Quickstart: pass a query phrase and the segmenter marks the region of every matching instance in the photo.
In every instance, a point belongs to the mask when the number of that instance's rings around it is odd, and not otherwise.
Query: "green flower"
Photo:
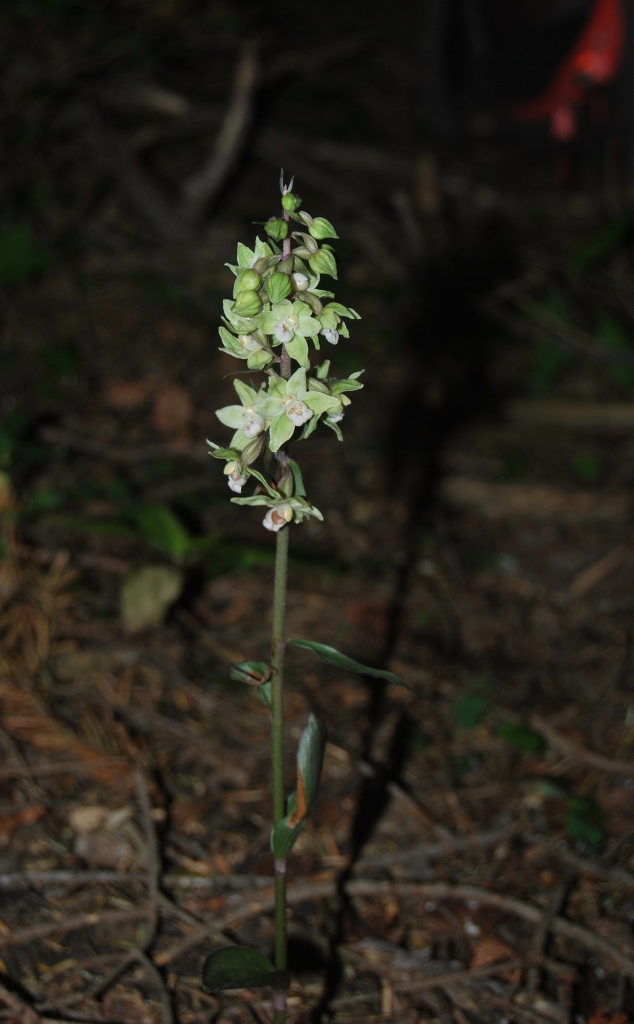
[[[243,317],[236,314],[233,308],[233,303],[229,300],[225,300],[223,306],[225,315],[223,319],[225,326],[218,329],[224,346],[219,350],[234,357],[247,360],[247,366],[251,369],[260,370],[268,366],[273,362],[275,357],[268,347],[265,337],[257,325],[253,317]]]
[[[234,380],[234,387],[243,404],[224,407],[216,411],[216,415],[224,425],[231,427],[236,431],[231,441],[231,447],[239,451],[243,450],[249,443],[266,429],[266,423],[264,417],[254,407],[263,395],[263,391],[257,392],[239,380]]]
[[[257,400],[253,410],[266,420],[269,425],[270,437],[269,445],[271,451],[275,452],[292,437],[295,427],[303,425],[315,417],[315,425],[319,417],[325,413],[336,412],[342,405],[336,396],[308,389],[305,369],[301,366],[287,381],[275,375],[269,377],[268,393]]]
[[[323,516],[319,509],[312,505],[304,498],[298,497],[283,498],[279,496],[261,494],[249,497],[231,498],[233,503],[246,506],[266,506],[268,510],[262,524],[271,531],[276,532],[294,519],[298,524],[306,517],[313,517],[323,522]]]
[[[347,325],[342,321],[342,317],[346,317],[352,319],[360,319],[360,315],[356,311],[337,302],[330,302],[322,308],[320,312],[315,315],[321,326],[320,334],[331,344],[336,344],[340,336],[349,337]]]
[[[278,303],[274,303],[270,311],[265,311],[254,318],[263,334],[274,336],[277,342],[284,344],[289,355],[303,367],[308,365],[309,359],[306,338],[316,336],[320,330],[320,323],[312,316],[310,307],[300,300],[293,301],[285,300]]]
[[[358,379],[364,371],[358,371],[354,373],[347,379],[330,380],[326,379],[331,361],[327,360],[322,366],[316,368],[317,376],[312,378],[308,381],[309,390],[331,396],[336,405],[328,411],[324,420],[325,424],[333,430],[341,442],[343,438],[338,424],[344,418],[344,409],[352,403],[345,392],[363,389],[363,385]],[[311,423],[304,432],[303,437],[308,437],[316,425]]]

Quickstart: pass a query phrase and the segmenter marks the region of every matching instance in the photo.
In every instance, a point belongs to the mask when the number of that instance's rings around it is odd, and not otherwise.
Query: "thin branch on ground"
[[[183,217],[190,223],[197,223],[206,207],[211,204],[225,183],[230,172],[239,157],[244,144],[253,106],[253,100],[258,78],[257,50],[250,42],[243,47],[236,72],[231,99],[213,147],[213,152],[204,168],[187,179],[183,186]]]

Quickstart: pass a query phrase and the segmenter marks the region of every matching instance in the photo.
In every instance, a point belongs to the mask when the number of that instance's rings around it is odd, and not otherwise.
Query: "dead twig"
[[[5,986],[0,983],[0,1002],[4,1003],[8,1008],[9,1012],[15,1014],[15,1021],[19,1020],[23,1024],[41,1024],[42,1019],[37,1011],[16,994],[8,990]],[[4,1018],[4,1013],[0,1015]]]
[[[250,42],[242,49],[235,77],[232,97],[216,139],[211,157],[203,169],[186,180],[183,187],[183,217],[190,225],[199,221],[205,207],[211,203],[224,184],[243,147],[251,115],[254,94],[258,76],[257,48]]]
[[[152,444],[126,447],[119,445],[101,442],[62,428],[47,427],[41,430],[39,437],[45,442],[78,451],[91,456],[103,457],[114,464],[133,464],[142,463],[147,460],[171,457],[187,458],[201,462],[208,459],[209,450],[206,446],[177,442],[169,444]]]
[[[555,728],[538,715],[532,715],[529,724],[539,733],[558,751],[568,757],[597,769],[612,774],[634,776],[634,762],[618,761],[590,751],[564,736]]]
[[[89,912],[21,929],[4,934],[0,933],[0,948],[22,945],[49,938],[54,935],[65,934],[72,931],[104,925],[108,926],[133,923],[143,919],[147,913],[146,909],[142,907],[127,911],[117,911]]]

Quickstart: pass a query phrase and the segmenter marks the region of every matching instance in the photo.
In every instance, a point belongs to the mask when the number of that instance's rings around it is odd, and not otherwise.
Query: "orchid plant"
[[[219,948],[205,960],[202,980],[207,991],[262,986],[273,988],[273,1024],[284,1024],[290,979],[287,968],[286,871],[289,855],[311,812],[317,794],[326,743],[326,728],[317,714],[311,714],[300,739],[297,754],[296,790],[287,798],[284,789],[283,740],[283,681],[284,653],[287,645],[309,650],[330,664],[404,685],[395,674],[363,665],[326,645],[309,640],[285,638],[285,616],[290,525],[310,517],[323,520],[322,514],[307,498],[300,467],[289,451],[289,442],[306,439],[322,424],[342,440],[341,422],[351,402],[349,395],[362,387],[360,370],[345,377],[333,376],[329,357],[319,361],[322,341],[333,347],[349,336],[347,321],[360,319],[358,312],[335,301],[333,292],[320,287],[322,275],[337,279],[337,264],[332,246],[323,240],[338,237],[331,223],[323,217],[314,218],[302,208],[302,200],[293,191],[293,179],[285,186],[283,172],[280,179],[282,213],[263,224],[268,241],[257,238],[253,249],[238,243],[236,264],[227,264],[235,277],[232,298],[223,303],[223,325],[219,329],[223,352],[246,362],[247,370],[260,375],[260,381],[234,379],[238,403],[216,410],[219,421],[234,432],[227,448],[209,441],[212,456],[225,462],[224,471],[236,505],[265,507],[263,527],[277,534],[276,546],[271,654],[269,661],[246,661],[231,665],[231,679],[253,685],[271,717],[273,821],[271,833],[275,886],[275,962],[256,950],[237,946]],[[250,484],[255,484],[252,495],[241,493]]]

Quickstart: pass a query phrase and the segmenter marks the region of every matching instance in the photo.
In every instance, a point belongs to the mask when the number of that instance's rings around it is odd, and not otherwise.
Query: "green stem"
[[[285,804],[283,758],[283,672],[289,536],[289,527],[285,526],[277,533],[273,609],[272,646],[271,651],[272,751],[273,818],[275,826],[285,817]],[[286,862],[275,861],[275,965],[277,970],[286,970],[287,963]],[[286,1018],[285,999],[281,998],[284,1005],[275,1007],[273,1017],[274,1024],[283,1024]]]
[[[289,532],[289,527],[285,526],[277,532],[273,605],[273,614],[271,662],[272,741],[273,802],[274,824],[277,825],[285,815],[285,803],[283,769],[283,678],[284,644]]]
[[[283,757],[283,677],[289,536],[289,527],[285,526],[277,533],[273,607],[271,662],[272,740],[272,780],[274,825],[278,824],[285,816],[285,803]],[[286,862],[275,861],[275,965],[277,970],[285,970],[287,966],[287,915],[286,892]],[[286,1024],[286,993],[274,993],[273,1024]],[[289,379],[291,370],[290,357],[283,346],[280,369],[282,378]],[[289,236],[283,243],[282,252],[283,260],[291,256],[291,240]],[[284,219],[289,220],[289,213],[284,211]]]

